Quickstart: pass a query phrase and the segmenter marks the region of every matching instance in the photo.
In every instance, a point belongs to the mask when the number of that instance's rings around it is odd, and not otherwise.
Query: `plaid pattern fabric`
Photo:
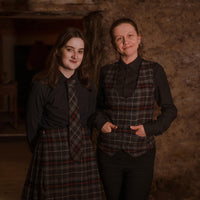
[[[105,103],[107,107],[104,111],[110,118],[114,124],[118,126],[118,129],[113,131],[112,133],[101,133],[99,137],[99,148],[110,155],[112,155],[116,152],[122,149],[126,152],[130,154],[131,156],[136,157],[146,153],[148,151],[153,148],[155,144],[153,136],[143,138],[136,135],[134,131],[130,129],[130,125],[139,125],[152,120],[153,116],[154,98],[154,91],[155,89],[153,77],[153,69],[152,65],[153,63],[143,60],[140,66],[139,72],[139,76],[137,82],[136,88],[133,92],[132,96],[127,98],[119,96],[116,87],[115,89],[116,81],[116,76],[118,68],[117,63],[109,67],[105,78],[104,79]]]
[[[67,81],[68,86],[68,90],[69,108],[69,133],[70,131],[69,138],[69,143],[70,153],[73,160],[79,161],[81,158],[81,154],[82,154],[81,150],[82,142],[82,131],[80,123],[80,117],[78,104],[78,100],[76,94],[75,86],[76,80],[74,79],[69,79],[68,83]]]
[[[68,138],[68,129],[49,130],[43,131],[35,149],[31,163],[25,183],[22,195],[22,200],[103,200],[103,192],[101,182],[99,176],[96,159],[94,151],[89,135],[85,129],[83,129],[82,154],[82,159],[78,162],[71,159],[69,148]]]

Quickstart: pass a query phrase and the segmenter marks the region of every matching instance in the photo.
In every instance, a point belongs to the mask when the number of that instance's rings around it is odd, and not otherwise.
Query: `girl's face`
[[[63,46],[58,54],[59,54],[61,62],[61,66],[60,64],[59,69],[67,78],[71,77],[71,75],[73,75],[76,69],[80,66],[83,59],[84,51],[84,42],[81,38],[77,38],[76,37],[72,38]]]
[[[113,31],[114,39],[115,46],[118,52],[120,53],[121,57],[125,63],[129,63],[133,61],[138,55],[138,48],[141,41],[141,36],[137,34],[136,30],[135,29],[131,24],[127,23],[123,23],[115,27]]]

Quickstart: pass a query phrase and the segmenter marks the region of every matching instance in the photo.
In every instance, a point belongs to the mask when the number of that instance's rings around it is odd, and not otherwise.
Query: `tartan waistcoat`
[[[153,119],[154,97],[155,86],[154,82],[153,73],[153,63],[148,61],[142,60],[140,67],[136,86],[132,93],[131,97],[125,97],[119,96],[118,92],[116,88],[116,77],[118,69],[118,65],[117,63],[111,66],[108,66],[108,70],[105,77],[104,82],[105,102],[106,108],[104,111],[109,117],[111,119],[112,123],[118,126],[118,128],[110,133],[100,133],[99,138],[99,148],[106,153],[110,155],[114,155],[118,150],[123,150],[132,156],[137,157],[146,153],[155,147],[154,136],[140,137],[135,134],[135,131],[130,129],[130,125],[138,125],[143,124]]]

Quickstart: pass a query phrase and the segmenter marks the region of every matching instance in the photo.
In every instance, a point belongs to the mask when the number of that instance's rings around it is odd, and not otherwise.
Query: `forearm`
[[[157,135],[161,134],[168,129],[173,120],[176,118],[177,114],[177,110],[173,102],[169,85],[166,75],[163,69],[160,65],[156,64],[154,68],[155,89],[155,100],[160,108],[161,108],[161,114],[158,116],[156,120],[151,121],[144,124],[144,128],[147,135]]]
[[[44,101],[43,93],[41,87],[42,86],[38,83],[34,83],[32,86],[29,96],[28,103],[27,102],[26,123],[26,132],[29,145],[32,151],[33,151],[34,148],[37,142],[38,137],[38,133],[41,120],[43,111]]]
[[[157,120],[153,120],[142,125],[144,125],[145,132],[147,136],[155,135],[159,135],[161,134],[168,129],[175,118],[176,118],[177,114],[177,110],[175,106],[176,105],[171,105],[162,111],[162,114],[157,117]]]
[[[104,84],[103,85],[104,81],[104,76],[105,78],[104,72],[105,71],[101,70],[100,75],[98,87],[97,99],[96,102],[97,102],[96,107],[96,114],[95,112],[94,122],[95,126],[98,130],[102,130],[101,129],[106,122],[110,121],[109,118],[105,112],[106,108],[105,101]]]
[[[29,106],[28,110],[27,108],[26,125],[26,133],[29,146],[32,152],[33,152],[34,149],[37,142],[38,137],[39,125],[41,117],[41,113],[39,113],[35,110],[34,110],[32,106],[31,107]]]
[[[102,111],[97,111],[95,115],[94,123],[97,130],[101,130],[101,129],[105,123],[110,121],[108,116]]]

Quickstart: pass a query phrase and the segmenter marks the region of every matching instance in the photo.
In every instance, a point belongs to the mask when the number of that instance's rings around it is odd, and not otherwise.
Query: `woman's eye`
[[[71,52],[73,50],[69,48],[65,49],[69,52]]]
[[[116,37],[116,41],[121,41],[122,39],[122,37],[118,37],[117,39]]]

